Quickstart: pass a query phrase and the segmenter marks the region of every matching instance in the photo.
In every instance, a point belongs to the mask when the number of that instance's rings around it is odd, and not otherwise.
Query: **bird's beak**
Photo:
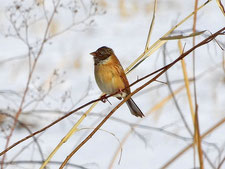
[[[95,57],[96,56],[96,52],[92,52],[89,54]]]

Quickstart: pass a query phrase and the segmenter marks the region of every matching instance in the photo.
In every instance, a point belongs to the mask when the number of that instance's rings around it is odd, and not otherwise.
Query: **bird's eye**
[[[100,56],[101,55],[104,55],[105,53],[105,51],[101,50],[103,51],[99,51]]]

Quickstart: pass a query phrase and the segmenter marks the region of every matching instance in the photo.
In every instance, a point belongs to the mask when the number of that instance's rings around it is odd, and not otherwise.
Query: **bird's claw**
[[[111,105],[112,105],[110,101],[108,100],[106,96],[108,95],[105,94],[101,96],[100,99],[104,104],[107,100]]]
[[[100,99],[104,104],[107,100],[106,95],[106,94],[105,94],[101,96]]]

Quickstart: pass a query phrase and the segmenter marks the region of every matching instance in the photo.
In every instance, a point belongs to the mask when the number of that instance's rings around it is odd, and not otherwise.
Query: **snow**
[[[125,2],[127,9],[128,16],[121,16],[118,6],[119,1],[106,1],[106,14],[94,16],[94,23],[86,26],[80,25],[75,30],[67,32],[54,38],[44,48],[34,73],[25,105],[34,99],[33,103],[24,108],[24,112],[19,119],[27,124],[32,125],[31,130],[34,132],[60,117],[65,113],[70,111],[90,101],[99,97],[101,93],[95,82],[93,71],[94,67],[92,56],[88,54],[103,46],[112,47],[125,69],[143,52],[152,16],[152,11],[146,11],[147,5],[154,4],[146,0],[141,2],[133,0]],[[140,121],[140,125],[161,128],[181,136],[188,137],[187,141],[167,135],[163,132],[137,127],[135,128],[136,134],[132,133],[122,148],[122,155],[120,165],[118,156],[112,168],[119,169],[127,168],[132,169],[158,169],[186,146],[192,142],[191,138],[184,125],[172,99],[161,108],[141,120],[131,115],[125,104],[119,108],[113,115],[89,141],[71,158],[70,163],[76,164],[93,169],[104,169],[108,167],[119,145],[118,139],[121,143],[126,134],[130,130],[130,126],[115,120],[114,117],[132,124]],[[197,92],[198,98],[200,131],[202,134],[224,117],[225,109],[224,105],[225,101],[224,72],[222,68],[222,52],[216,43],[212,43],[197,49],[195,53],[196,57],[196,75],[208,70],[203,76],[197,80]],[[26,55],[27,49],[21,41],[10,37],[6,38],[2,35],[0,39],[0,92],[1,110],[11,114],[17,111],[25,87],[29,69],[28,58],[24,58],[2,63],[6,59]],[[194,7],[194,1],[184,1],[173,0],[169,1],[159,1],[151,42],[152,44],[168,31],[172,27],[193,11]],[[80,129],[87,128],[76,133],[65,143],[55,155],[52,160],[62,162],[67,156],[100,122],[120,101],[114,98],[110,98],[111,106],[107,101],[105,104],[101,102],[95,107],[80,125]],[[82,115],[90,107],[86,107],[37,136],[43,151],[45,159]],[[153,107],[170,94],[167,85],[159,82],[154,82],[139,93],[133,96],[134,100],[146,115]],[[197,31],[207,30],[206,34],[213,33],[225,26],[225,19],[214,0],[198,12]],[[162,48],[158,51],[148,58],[138,67],[128,75],[130,83],[164,66],[163,61]],[[193,126],[186,92],[184,88],[176,97],[186,120],[193,132]],[[192,148],[168,168],[174,169],[194,167]],[[224,124],[219,129],[212,132],[204,141],[216,144],[222,151],[224,148]],[[30,147],[20,154],[15,160],[41,160],[37,147],[33,143]],[[168,41],[167,46],[167,64],[180,56],[176,41]],[[182,80],[183,76],[180,62],[168,71],[170,80]],[[203,144],[203,148],[213,163],[218,165],[218,151],[211,145]],[[0,29],[2,33],[6,31],[8,24],[5,14],[5,7],[9,5],[6,1],[1,0],[0,15],[1,26],[5,27]],[[14,130],[10,145],[29,134],[22,128]],[[32,138],[8,152],[6,161],[10,161],[22,147],[28,144]],[[192,74],[192,54],[185,58],[189,78]],[[11,165],[6,168],[39,168],[41,164],[31,165],[20,164],[15,166]],[[184,30],[191,29],[193,20],[189,19],[185,24],[177,29]],[[192,47],[192,38],[182,40],[182,45],[186,43],[185,51]],[[67,15],[63,14],[57,22],[61,26],[67,22]],[[5,140],[3,131],[0,138],[0,151],[4,150]],[[39,36],[42,30],[37,26],[32,33],[32,37]],[[174,91],[185,83],[180,82],[171,85]],[[0,127],[6,129],[8,125],[12,124],[12,120],[8,120]],[[20,95],[18,96],[3,91],[13,90]],[[206,37],[200,36],[196,38],[196,44]],[[47,96],[38,103],[35,99],[40,99],[46,92]],[[211,168],[206,159],[204,158],[205,168]],[[221,36],[216,39],[224,44],[224,38]],[[60,166],[48,164],[48,168],[57,168]],[[133,91],[144,82],[131,87]],[[158,79],[165,82],[165,74]],[[50,81],[52,81],[52,87],[49,93]],[[224,158],[223,150],[220,157]],[[193,84],[191,84],[191,91],[193,91]],[[136,2],[136,8],[132,8]],[[199,4],[204,3],[199,0]]]

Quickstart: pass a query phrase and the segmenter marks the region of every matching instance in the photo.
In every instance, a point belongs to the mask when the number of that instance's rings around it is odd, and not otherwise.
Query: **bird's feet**
[[[106,96],[108,95],[105,94],[101,96],[100,99],[104,104],[107,100],[107,97]]]
[[[127,96],[126,91],[125,93],[123,89],[119,89],[119,95],[122,97],[117,97],[120,101],[121,99],[126,97]]]
[[[105,94],[101,96],[100,99],[104,104],[107,100],[110,104],[111,104],[107,98],[106,96],[108,95]]]

